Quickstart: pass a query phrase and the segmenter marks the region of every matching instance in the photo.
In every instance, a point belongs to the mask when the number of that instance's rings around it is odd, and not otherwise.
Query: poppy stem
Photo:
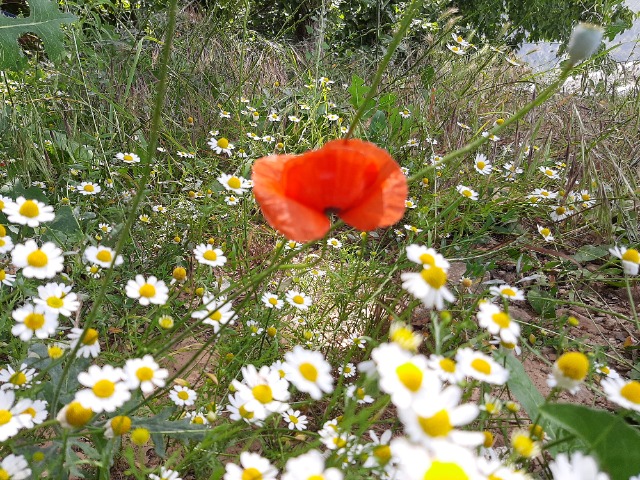
[[[356,127],[361,119],[371,100],[376,96],[378,88],[381,82],[383,74],[394,53],[405,35],[418,9],[422,4],[422,0],[413,0],[405,12],[398,30],[395,34],[387,49],[386,53],[380,63],[371,86],[364,100],[358,109],[355,116],[345,137],[346,140],[352,137]]]

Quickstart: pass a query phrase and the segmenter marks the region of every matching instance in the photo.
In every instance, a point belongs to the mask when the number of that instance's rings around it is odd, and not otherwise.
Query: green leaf
[[[610,255],[607,247],[588,245],[584,246],[579,248],[573,256],[576,261],[580,263],[593,261]]]
[[[351,84],[348,89],[348,90],[351,95],[350,102],[357,111],[364,102],[365,98],[371,88],[364,85],[364,80],[360,77],[356,75],[353,75]],[[375,106],[375,101],[372,99],[367,102],[367,107],[363,115],[363,118],[368,118],[371,114]]]
[[[553,318],[555,315],[555,303],[553,300],[556,298],[547,292],[538,290],[530,290],[527,294],[527,299],[530,304],[537,314],[545,318]]]
[[[621,417],[612,414],[603,410],[592,409],[582,406],[570,404],[549,404],[540,408],[540,414],[569,432],[574,434],[589,448],[591,453],[598,459],[600,468],[609,473],[611,480],[626,480],[640,472],[640,432],[626,423]]]
[[[61,59],[64,52],[63,39],[64,33],[61,28],[62,23],[71,23],[77,20],[75,16],[60,12],[56,3],[48,0],[29,0],[30,14],[27,18],[11,18],[0,15],[0,69],[15,68],[19,66],[23,57],[18,41],[21,36],[28,33],[36,34],[42,41],[49,59],[55,62]]]
[[[369,136],[373,139],[375,139],[383,132],[387,125],[385,113],[381,110],[377,110],[373,116],[369,128]]]
[[[506,366],[509,371],[509,379],[507,383],[510,391],[516,398],[532,421],[537,421],[539,414],[539,407],[544,403],[544,399],[530,379],[521,362],[513,355],[507,353],[504,357],[506,361]],[[545,424],[540,425],[545,429]]]

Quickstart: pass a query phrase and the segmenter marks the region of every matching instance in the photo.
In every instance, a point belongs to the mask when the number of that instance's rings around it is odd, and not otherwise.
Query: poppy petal
[[[408,191],[406,180],[399,166],[387,152],[371,143],[355,139],[330,141],[320,149],[297,156],[285,155],[264,157],[255,162],[253,171],[254,193],[268,222],[288,238],[299,241],[308,241],[322,238],[331,226],[325,214],[333,211],[348,224],[361,230],[370,230],[395,224],[405,212],[405,201]]]
[[[330,227],[330,222],[323,211],[316,210],[284,196],[284,185],[282,181],[282,172],[287,162],[296,156],[290,155],[274,155],[259,159],[254,163],[252,178],[254,185],[253,191],[256,198],[268,223],[287,238],[300,242],[305,242],[321,238],[326,234]]]

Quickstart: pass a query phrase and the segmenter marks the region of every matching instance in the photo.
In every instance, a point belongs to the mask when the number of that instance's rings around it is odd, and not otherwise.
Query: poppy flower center
[[[31,267],[41,268],[47,265],[48,261],[47,256],[42,250],[38,249],[31,253],[27,257],[27,262]]]
[[[34,218],[38,216],[40,212],[38,206],[36,202],[32,200],[26,200],[21,206],[19,210],[20,215],[30,218]]]

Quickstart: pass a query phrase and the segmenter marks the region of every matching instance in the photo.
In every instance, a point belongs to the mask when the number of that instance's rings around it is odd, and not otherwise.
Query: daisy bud
[[[133,443],[140,446],[144,445],[148,442],[150,437],[150,433],[148,429],[144,428],[135,428],[131,434],[131,439]]]
[[[569,60],[571,65],[575,65],[581,61],[587,59],[596,52],[601,42],[603,35],[603,30],[600,26],[584,23],[582,23],[573,29],[569,42],[568,48]]]

